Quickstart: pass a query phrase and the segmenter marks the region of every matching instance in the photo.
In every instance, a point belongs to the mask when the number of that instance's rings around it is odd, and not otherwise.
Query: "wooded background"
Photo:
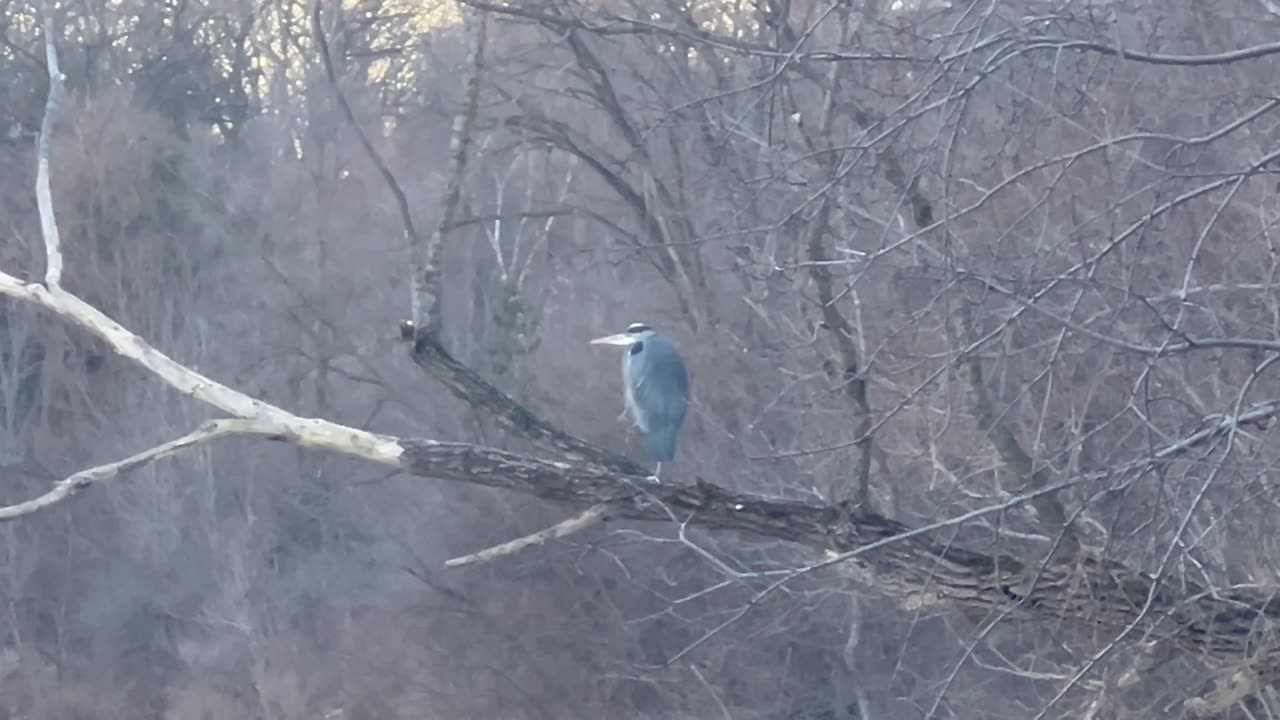
[[[524,494],[431,479],[256,438],[224,440],[100,484],[47,511],[0,526],[0,718],[1134,718],[1206,714],[1197,697],[1246,666],[1264,677],[1248,698],[1213,710],[1221,717],[1271,717],[1280,707],[1269,688],[1276,571],[1275,415],[1280,414],[1277,139],[1280,8],[1265,0],[1203,2],[714,0],[341,1],[319,6],[334,77],[328,78],[308,3],[291,0],[81,0],[52,8],[65,87],[50,163],[66,268],[62,284],[181,363],[288,411],[390,435],[458,441],[556,459],[416,365],[397,327],[409,315],[415,253],[389,175],[423,237],[441,227],[438,341],[452,356],[558,428],[641,462],[644,450],[620,413],[619,357],[586,342],[641,319],[679,341],[691,371],[693,396],[680,454],[663,479],[887,518],[913,529],[995,507],[934,531],[932,542],[976,555],[892,560],[944,578],[965,558],[1010,558],[1096,602],[1047,609],[1028,584],[970,603],[852,562],[794,574],[822,557],[813,544],[676,522],[617,521],[486,563],[446,569],[443,562],[559,523],[573,509]],[[86,332],[31,304],[0,297],[0,503],[22,502],[69,474],[165,442],[220,414],[175,392]],[[0,1],[0,270],[34,282],[45,274],[34,155],[50,84],[39,7]],[[1177,621],[1194,642],[1118,622],[1096,580],[1113,576],[1136,617],[1215,601],[1210,622]],[[463,139],[468,162],[450,160]]]

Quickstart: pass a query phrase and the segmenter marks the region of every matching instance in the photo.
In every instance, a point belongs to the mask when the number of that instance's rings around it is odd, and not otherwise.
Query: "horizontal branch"
[[[1081,39],[1044,36],[1037,36],[1024,39],[1021,43],[1029,49],[1071,50],[1088,51],[1146,64],[1195,67],[1223,65],[1266,58],[1280,53],[1280,42],[1273,42],[1217,53],[1192,55],[1148,53]]]
[[[1280,602],[1268,593],[1213,593],[1185,582],[1175,591],[1121,563],[1089,555],[1055,564],[1027,564],[1011,556],[981,553],[931,539],[933,532],[1014,507],[1082,481],[1059,483],[968,514],[915,529],[863,508],[836,505],[820,505],[737,492],[706,482],[655,484],[644,468],[555,429],[498,391],[475,394],[488,385],[470,378],[472,371],[419,337],[414,356],[432,367],[451,387],[526,436],[563,451],[572,461],[546,460],[468,444],[382,436],[319,419],[299,417],[227,387],[173,361],[74,295],[0,274],[0,293],[46,307],[91,332],[177,390],[239,417],[216,421],[195,433],[111,466],[85,471],[81,478],[104,478],[210,439],[232,435],[255,435],[399,467],[414,475],[506,489],[577,507],[603,506],[608,517],[668,523],[673,519],[707,530],[741,532],[836,553],[836,561],[854,561],[875,571],[877,590],[909,603],[941,602],[982,612],[1013,610],[1026,617],[1085,621],[1097,626],[1119,628],[1134,625],[1146,635],[1232,661],[1255,654],[1271,636],[1257,631],[1280,621]],[[68,489],[37,500],[26,512],[10,511],[12,517],[53,506],[87,484],[74,476],[63,482]],[[1267,673],[1277,672],[1269,662],[1262,664]]]
[[[914,529],[862,507],[819,505],[736,492],[702,481],[692,484],[653,483],[642,475],[620,475],[590,462],[566,463],[541,460],[467,444],[403,439],[402,466],[410,473],[516,491],[576,506],[605,506],[608,517],[668,523],[673,519],[707,530],[744,532],[759,537],[781,540],[837,554],[819,565],[853,560],[875,572],[875,589],[906,603],[942,603],[982,613],[1010,611],[1027,618],[1082,621],[1096,627],[1119,629],[1133,626],[1147,639],[1163,640],[1231,662],[1266,651],[1258,661],[1258,669],[1277,674],[1268,635],[1258,631],[1280,621],[1280,602],[1268,591],[1213,592],[1182,580],[1177,590],[1124,564],[1088,553],[1058,562],[1029,564],[1011,556],[976,552],[931,538],[937,531],[1018,506],[1078,484],[1079,480],[1057,483],[963,515]]]
[[[683,28],[643,19],[606,13],[591,23],[580,16],[540,10],[517,4],[504,4],[482,0],[460,0],[461,4],[486,12],[518,18],[560,30],[574,30],[604,37],[622,35],[666,36],[743,55],[808,62],[883,62],[917,64],[947,64],[998,42],[1008,42],[1008,35],[1000,34],[988,42],[939,57],[892,52],[790,49],[780,48],[761,42],[709,32],[693,25]],[[1217,66],[1263,59],[1280,53],[1280,42],[1272,42],[1216,53],[1194,54],[1150,53],[1078,38],[1051,36],[1032,36],[1018,39],[1017,44],[1025,50],[1075,50],[1092,52],[1146,64],[1191,67]]]
[[[27,501],[0,508],[0,521],[8,521],[38,512],[66,499],[95,482],[109,479],[185,450],[229,434],[236,434],[236,430],[228,426],[225,421],[215,421],[206,424],[185,436],[149,449],[119,461],[82,470],[56,483],[52,489],[42,495]]]

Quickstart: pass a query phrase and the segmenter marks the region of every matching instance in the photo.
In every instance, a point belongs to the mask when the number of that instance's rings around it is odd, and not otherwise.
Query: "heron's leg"
[[[660,461],[656,463],[656,467],[654,473],[649,477],[654,481],[659,484],[661,484],[660,473],[662,463]]]

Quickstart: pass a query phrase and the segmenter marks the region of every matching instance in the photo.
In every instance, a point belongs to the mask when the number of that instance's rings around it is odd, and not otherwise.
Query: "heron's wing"
[[[645,371],[636,378],[633,395],[636,404],[644,414],[648,428],[663,427],[672,427],[677,430],[683,424],[687,411],[689,388],[687,369],[676,351],[662,344],[650,343]]]

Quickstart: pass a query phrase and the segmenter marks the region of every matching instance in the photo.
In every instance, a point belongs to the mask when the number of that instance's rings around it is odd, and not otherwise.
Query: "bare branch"
[[[602,37],[630,35],[665,36],[693,44],[731,52],[737,55],[778,59],[812,61],[849,61],[907,63],[929,62],[930,58],[889,52],[819,51],[803,51],[799,43],[792,49],[781,50],[772,45],[747,39],[743,37],[720,34],[705,30],[692,22],[681,28],[638,17],[628,17],[598,9],[600,16],[598,22],[589,22],[580,16],[545,12],[514,3],[506,5],[478,0],[459,0],[460,4],[495,14],[538,23],[558,31],[581,30]]]
[[[60,238],[53,207],[49,167],[50,161],[52,136],[55,130],[58,106],[64,79],[59,67],[50,3],[46,1],[43,5],[43,23],[49,83],[49,90],[38,143],[38,168],[36,186],[36,195],[46,252],[46,269],[45,282],[51,289],[61,284],[63,261],[60,245]]]
[[[975,408],[980,427],[987,436],[1005,464],[1025,487],[1035,489],[1043,488],[1051,478],[1047,465],[1036,466],[1035,461],[1019,441],[1005,413],[997,411],[983,372],[980,357],[975,355],[966,360],[975,396]],[[1079,545],[1060,497],[1055,494],[1038,497],[1034,504],[1046,532],[1060,536],[1054,548],[1069,556],[1078,550]]]
[[[216,439],[230,435],[251,434],[255,426],[247,421],[231,420],[214,420],[206,423],[187,435],[151,448],[121,460],[82,470],[56,483],[54,487],[43,495],[21,503],[0,507],[0,521],[8,521],[46,509],[68,498],[94,483],[111,478]],[[261,426],[261,431],[269,433],[267,426]]]
[[[1119,57],[1125,60],[1156,65],[1179,66],[1209,66],[1233,64],[1238,62],[1262,59],[1280,53],[1280,43],[1274,42],[1224,52],[1195,55],[1187,55],[1139,52],[1092,41],[1072,38],[1041,36],[1027,38],[1022,44],[1029,49],[1048,49],[1056,52],[1066,49],[1092,52]]]
[[[383,178],[396,201],[406,236],[412,244],[420,243],[420,237],[414,224],[407,197],[395,176],[374,146],[356,119],[353,111],[338,82],[328,44],[320,18],[320,0],[315,0],[312,7],[312,26],[326,76],[333,90],[341,111],[359,140],[363,148]]]
[[[437,335],[442,323],[440,314],[441,294],[439,255],[444,236],[460,205],[463,178],[467,169],[471,130],[478,109],[479,89],[484,67],[484,57],[487,32],[487,15],[479,13],[468,54],[467,63],[471,71],[467,84],[463,104],[454,118],[450,139],[446,189],[443,197],[437,227],[428,239],[414,239],[412,270],[412,308],[411,317],[418,333],[433,336]]]
[[[651,485],[643,468],[630,474],[586,460],[570,464],[538,459],[474,445],[382,436],[318,419],[302,418],[228,388],[173,361],[74,295],[0,274],[0,293],[38,304],[83,327],[174,388],[239,416],[240,421],[218,421],[193,435],[87,476],[123,470],[206,439],[234,434],[252,434],[395,466],[417,475],[508,489],[570,504],[608,507],[610,516],[666,523],[673,517],[707,528],[743,532],[836,552],[812,569],[851,559],[875,568],[878,589],[904,600],[925,597],[981,611],[1014,611],[1064,619],[1083,619],[1107,627],[1141,626],[1147,634],[1226,659],[1250,653],[1260,647],[1252,638],[1259,621],[1280,621],[1280,608],[1270,601],[1270,593],[1208,592],[1184,580],[1177,591],[1163,587],[1158,580],[1119,563],[1088,555],[1068,563],[1026,564],[1012,557],[987,555],[928,538],[929,533],[1028,502],[1084,481],[1080,478],[1058,483],[916,530],[863,508],[817,505],[734,492],[709,483]],[[16,517],[53,504],[55,500],[37,500],[39,507],[10,514]],[[83,480],[67,480],[64,495],[84,486]],[[1280,666],[1266,665],[1269,674]]]
[[[394,175],[361,128],[339,84],[328,44],[321,21],[319,0],[312,4],[312,26],[326,74],[345,117],[359,138],[362,146],[383,177],[396,200],[412,255],[411,326],[416,333],[435,335],[440,327],[439,307],[441,292],[439,277],[439,251],[445,234],[456,225],[453,219],[460,204],[462,179],[467,165],[471,129],[477,110],[487,29],[487,16],[480,15],[468,57],[468,64],[472,70],[462,108],[455,117],[450,142],[446,189],[437,226],[428,237],[422,238],[414,224],[406,195]]]
[[[449,231],[474,225],[498,221],[503,222],[527,219],[550,219],[558,217],[580,215],[589,216],[589,211],[572,207],[556,207],[547,209],[508,213],[493,213],[471,216],[454,220],[445,225],[443,231]]]
[[[472,369],[452,356],[435,337],[420,334],[414,344],[413,359],[420,366],[430,372],[456,396],[476,409],[486,412],[504,429],[522,436],[539,446],[552,451],[559,457],[598,464],[620,474],[642,477],[650,475],[649,471],[627,458],[585,441],[559,429],[516,401]]]
[[[470,554],[447,560],[444,564],[447,567],[458,567],[470,564],[486,562],[502,556],[513,554],[533,545],[541,544],[550,539],[561,538],[598,524],[607,518],[607,505],[596,504],[577,515],[538,532]]]
[[[120,355],[138,364],[168,385],[182,393],[237,417],[258,422],[258,434],[280,434],[308,447],[334,450],[384,464],[397,464],[401,450],[393,439],[319,419],[302,418],[242,393],[180,364],[75,295],[57,287],[49,288],[37,283],[25,283],[6,273],[0,271],[0,294],[37,304],[54,312],[100,338]]]
[[[836,375],[842,379],[857,416],[855,430],[860,454],[853,480],[857,501],[864,504],[870,501],[870,475],[873,446],[873,430],[871,424],[871,413],[867,390],[867,383],[854,340],[854,331],[837,307],[829,269],[822,263],[826,259],[823,242],[830,211],[830,203],[824,200],[820,205],[809,234],[808,247],[812,262],[808,270],[816,286],[823,320],[834,334],[836,346],[840,350],[842,369]]]

